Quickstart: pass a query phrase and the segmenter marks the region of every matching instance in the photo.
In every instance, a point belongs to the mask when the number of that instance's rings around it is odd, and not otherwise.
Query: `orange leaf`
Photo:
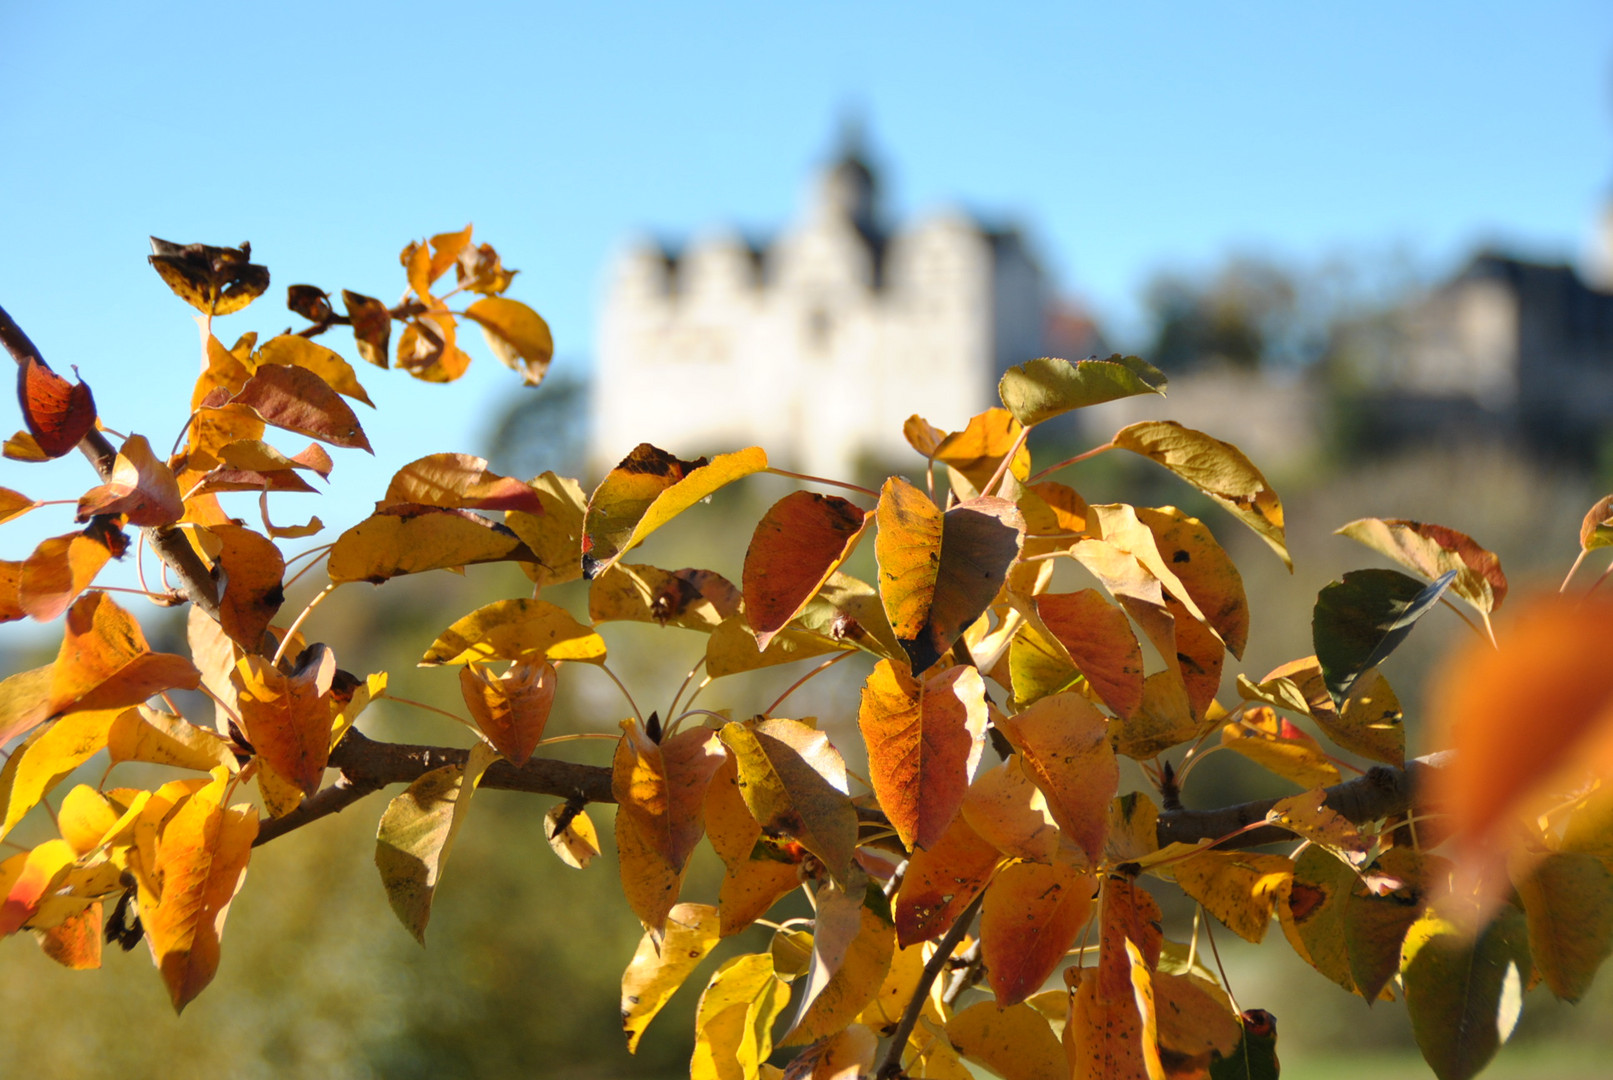
[[[1143,700],[1143,661],[1141,650],[1124,611],[1104,599],[1096,590],[1087,589],[1065,594],[1044,594],[1036,597],[1036,610],[1048,630],[1069,653],[1072,660],[1105,704],[1122,717],[1131,717]]]
[[[468,368],[471,358],[456,345],[456,320],[447,311],[431,311],[407,322],[399,338],[396,352],[398,367],[420,380],[435,383],[445,383],[458,380]]]
[[[1535,802],[1549,791],[1576,783],[1587,768],[1605,777],[1613,772],[1613,601],[1593,593],[1589,597],[1533,598],[1498,630],[1499,649],[1481,641],[1465,645],[1441,666],[1433,681],[1429,710],[1442,744],[1454,748],[1453,761],[1435,772],[1431,797],[1452,815],[1464,869],[1473,876],[1504,862],[1513,817],[1538,812]]]
[[[293,674],[284,674],[260,656],[247,655],[239,661],[231,677],[237,691],[237,704],[248,741],[277,774],[309,796],[318,790],[328,760],[334,708],[329,689],[337,667],[333,651],[324,645],[313,645],[301,656]]]
[[[230,637],[248,651],[256,651],[261,645],[264,634],[283,601],[282,581],[284,560],[277,546],[259,533],[240,525],[214,525],[207,530],[223,545],[214,560],[223,571],[224,590],[219,600],[221,626]]]
[[[638,446],[606,476],[590,498],[584,522],[584,575],[592,578],[677,515],[732,482],[767,468],[766,453],[755,447],[708,459],[685,461],[645,443]]]
[[[1129,941],[1136,946],[1148,968],[1157,967],[1163,942],[1160,908],[1151,895],[1128,878],[1112,876],[1104,881],[1101,911],[1097,995],[1102,1000],[1116,1002],[1132,1002],[1134,993],[1131,975],[1132,962],[1124,945]]]
[[[905,846],[927,848],[939,839],[957,814],[983,745],[986,718],[985,686],[977,669],[959,665],[920,683],[885,659],[872,670],[863,690],[858,723],[869,752],[869,772],[876,796]]]
[[[52,670],[51,712],[109,708],[140,703],[162,690],[173,688],[194,689],[200,682],[200,672],[183,656],[151,652],[136,621],[103,593],[91,592],[76,602],[68,612],[61,649]]]
[[[927,495],[900,477],[890,477],[884,484],[874,513],[879,526],[874,545],[879,566],[880,596],[888,619],[899,639],[915,640],[925,626],[934,597],[939,566],[943,524],[943,513]]]
[[[1203,616],[1203,622],[1209,626],[1235,657],[1242,657],[1249,630],[1249,612],[1241,576],[1231,559],[1202,522],[1173,507],[1150,508],[1140,507],[1135,510],[1138,520],[1153,532],[1160,557],[1175,575]]]
[[[18,369],[18,395],[27,428],[39,450],[48,458],[58,458],[71,451],[95,426],[97,415],[91,391],[85,382],[70,384],[37,358],[30,356]]]
[[[500,676],[490,676],[484,667],[471,663],[461,668],[460,679],[462,695],[477,726],[499,752],[519,768],[529,759],[541,738],[553,703],[557,681],[553,665],[543,662],[537,665],[516,663]]]
[[[79,500],[76,520],[82,522],[97,514],[125,514],[130,524],[143,527],[161,526],[177,521],[184,513],[179,486],[171,470],[155,457],[144,436],[130,435],[120,450],[109,481],[85,494]]]
[[[1016,1004],[1037,991],[1059,966],[1089,918],[1096,881],[1090,869],[1067,858],[1058,858],[1051,864],[1017,861],[1002,868],[987,889],[982,908],[980,931],[983,957],[999,1009]]]
[[[21,565],[18,573],[17,598],[20,610],[38,621],[51,621],[60,616],[91,583],[108,561],[119,553],[108,546],[105,538],[110,535],[93,522],[82,532],[44,539]]]
[[[544,511],[543,501],[531,485],[490,472],[485,459],[466,454],[440,453],[420,458],[403,467],[393,477],[378,510],[404,503],[438,507],[522,512],[540,516]]]
[[[521,373],[525,386],[538,386],[548,371],[554,350],[552,334],[547,323],[539,314],[523,303],[500,296],[488,296],[472,303],[463,314],[480,325],[490,349],[504,366]]]
[[[904,947],[935,938],[947,930],[989,880],[1002,857],[997,847],[980,836],[960,812],[931,847],[914,850],[895,900],[894,908],[899,944]]]
[[[512,531],[467,510],[401,504],[379,511],[342,534],[333,546],[326,567],[332,582],[365,581],[378,584],[395,576],[496,561],[527,560],[535,557]]]
[[[15,519],[26,513],[39,505],[36,501],[30,499],[21,493],[9,488],[0,487],[0,523]]]
[[[657,745],[636,720],[627,720],[613,760],[612,789],[618,803],[616,831],[619,847],[626,845],[635,865],[629,866],[624,855],[623,880],[629,903],[649,931],[660,933],[691,854],[704,832],[704,804],[707,787],[725,756],[714,732],[700,726],[681,731]]]
[[[219,961],[220,934],[231,902],[242,884],[258,826],[257,810],[249,806],[226,809],[221,806],[226,781],[218,780],[181,803],[163,828],[158,842],[153,872],[162,883],[160,899],[153,908],[142,902],[141,921],[177,1013],[212,981]]]
[[[248,408],[269,425],[309,436],[333,445],[373,452],[354,413],[331,386],[317,374],[303,367],[270,365],[259,368],[237,394],[229,399],[229,404]]]
[[[1026,770],[1047,797],[1048,810],[1063,832],[1080,846],[1094,863],[1100,858],[1108,827],[1109,804],[1118,789],[1118,765],[1109,741],[1108,720],[1086,699],[1070,692],[1043,698],[1022,712],[994,721],[1024,758]]]
[[[1099,976],[1092,968],[1080,969],[1080,985],[1071,998],[1069,1015],[1063,1038],[1073,1080],[1149,1080],[1143,1051],[1143,1024],[1133,995],[1122,998],[1103,997],[1098,993]]]
[[[844,498],[797,490],[773,505],[758,524],[746,554],[742,582],[748,621],[756,632],[758,649],[765,649],[774,635],[796,617],[851,554],[872,516]]]
[[[388,367],[388,346],[392,319],[385,304],[374,298],[343,289],[342,297],[348,316],[351,321],[357,348],[361,357],[367,362],[384,369]]]
[[[1010,450],[1015,448],[1023,429],[1022,425],[1006,409],[993,408],[971,418],[963,431],[947,435],[930,456],[956,470],[978,491],[988,482]],[[1009,471],[1018,479],[1024,479],[1029,475],[1031,459],[1029,450],[1019,444]]]
[[[0,864],[0,887],[6,887],[5,899],[0,904],[0,936],[10,935],[27,923],[56,889],[73,865],[75,856],[65,841],[58,839],[44,842],[26,853],[17,855]]]
[[[932,425],[921,416],[913,414],[904,422],[903,431],[904,437],[915,450],[926,458],[932,458],[942,442],[949,434]]]
[[[94,901],[77,914],[69,917],[57,926],[36,932],[42,951],[53,960],[72,970],[89,970],[101,967],[102,926],[103,922],[101,901]]]
[[[301,367],[315,374],[339,394],[355,399],[373,407],[373,403],[357,380],[354,369],[334,351],[307,338],[292,334],[284,334],[271,339],[253,355],[252,360],[257,368],[274,365]]]
[[[1001,765],[985,771],[974,781],[965,797],[960,816],[967,820],[972,830],[1005,856],[1050,863],[1062,842],[1059,830],[1048,810],[1047,798],[1026,773],[1023,755],[1015,754]]]

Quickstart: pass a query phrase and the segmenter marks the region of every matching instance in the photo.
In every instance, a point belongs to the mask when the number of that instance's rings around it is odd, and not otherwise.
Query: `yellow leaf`
[[[1028,1005],[1018,1003],[1004,1010],[991,1001],[979,1001],[957,1013],[947,1024],[947,1034],[954,1047],[967,1058],[1008,1080],[1068,1080],[1068,1067],[1062,1049],[1047,1020]]]
[[[1024,428],[1006,409],[993,408],[971,418],[964,430],[947,435],[930,456],[962,474],[977,492],[984,488],[1010,450],[1018,447],[1009,471],[1016,479],[1025,480],[1030,474],[1031,454],[1019,440]]]
[[[775,835],[791,835],[824,863],[836,880],[844,882],[850,872],[857,835],[857,814],[846,792],[844,765],[822,734],[791,720],[770,720],[754,725],[729,722],[720,735],[737,762],[739,791],[756,821]]]
[[[611,472],[591,496],[585,519],[585,574],[593,578],[667,522],[728,484],[767,468],[767,454],[756,446],[709,460],[683,461],[648,444],[642,444]]]
[[[772,1025],[790,998],[790,988],[776,976],[770,953],[737,955],[720,966],[706,987],[697,1008],[695,1049],[691,1064],[691,1080],[753,1080],[773,1050]]]
[[[552,334],[545,320],[525,304],[500,296],[489,296],[475,301],[462,313],[480,325],[491,351],[506,367],[521,372],[524,385],[536,386],[542,381],[549,367],[554,349]]]
[[[1512,877],[1526,912],[1530,953],[1533,962],[1552,991],[1560,999],[1576,1002],[1588,991],[1599,968],[1613,952],[1613,868],[1603,859],[1587,854],[1564,852],[1547,854],[1529,867],[1527,859],[1513,858]]]
[[[121,816],[119,811],[102,793],[87,785],[79,784],[68,792],[57,812],[58,829],[76,856],[81,857],[101,846],[110,830],[117,824]]]
[[[1435,581],[1451,569],[1457,572],[1449,590],[1486,615],[1500,608],[1509,587],[1497,556],[1481,547],[1465,534],[1442,526],[1402,519],[1362,518],[1335,530],[1336,534],[1348,536],[1415,572]]]
[[[1021,423],[1031,426],[1071,410],[1135,395],[1153,393],[1164,396],[1167,383],[1165,375],[1137,357],[1116,354],[1103,361],[1095,357],[1075,361],[1053,358],[1039,358],[1008,369],[999,382],[999,394],[1005,405]]]
[[[160,899],[153,908],[142,902],[141,920],[176,1011],[180,1011],[213,979],[219,959],[220,936],[230,903],[242,884],[258,826],[257,811],[248,805],[226,809],[221,804],[227,782],[219,778],[183,802],[162,829],[157,845],[153,872],[163,884]]]
[[[1100,858],[1108,826],[1108,807],[1118,788],[1118,765],[1109,740],[1108,721],[1089,701],[1075,694],[1067,693],[1041,699],[1021,713],[996,719],[995,723],[1022,756],[1027,773],[1046,796],[1048,809],[1062,831],[1094,861]]]
[[[1240,852],[1204,851],[1176,864],[1172,867],[1177,882],[1185,892],[1225,925],[1250,942],[1259,943],[1268,927],[1279,896],[1292,878],[1293,864],[1289,859],[1280,856]]]
[[[447,765],[424,774],[389,804],[379,824],[375,860],[394,913],[422,945],[436,890],[455,836],[463,823],[471,798],[487,767],[498,757],[495,750],[479,741],[472,746],[466,765]]]
[[[107,734],[107,748],[113,762],[142,761],[205,772],[221,767],[234,771],[237,766],[231,744],[215,731],[195,725],[179,716],[142,705],[118,713]]]
[[[824,1036],[807,1048],[791,1062],[789,1076],[798,1080],[859,1080],[872,1075],[879,1038],[869,1027],[859,1023],[854,1023],[837,1032]]]
[[[526,561],[534,557],[513,531],[466,510],[399,504],[378,512],[343,533],[332,548],[326,568],[332,582],[368,581],[375,585],[396,576],[498,561]]]
[[[545,814],[545,832],[552,849],[565,865],[580,869],[585,869],[601,851],[595,827],[584,809],[577,807],[562,827],[561,822],[568,809],[567,804],[556,804]]]
[[[577,480],[559,477],[550,470],[529,483],[544,508],[541,515],[517,511],[506,511],[505,524],[524,542],[535,557],[535,561],[519,563],[523,571],[541,587],[576,580],[582,576],[582,544],[586,497]]]
[[[874,998],[857,1016],[857,1022],[878,1030],[888,1030],[898,1022],[919,986],[925,961],[925,948],[921,943],[898,948],[894,953],[886,976]]]
[[[1283,510],[1280,499],[1256,467],[1234,446],[1172,421],[1146,421],[1128,426],[1116,434],[1111,445],[1151,458],[1227,508],[1273,548],[1291,572],[1293,564],[1286,547]]]
[[[87,492],[78,502],[77,520],[82,522],[97,514],[125,514],[132,526],[157,527],[177,522],[184,514],[182,494],[172,470],[156,457],[144,435],[131,435],[124,442],[117,455],[111,474],[106,483]]]
[[[542,600],[518,598],[493,602],[456,621],[435,640],[420,661],[422,667],[499,659],[530,663],[565,660],[596,661],[605,658],[604,639],[557,606]]]
[[[118,716],[126,710],[116,709],[75,712],[63,716],[12,751],[0,772],[0,801],[5,807],[4,821],[0,823],[0,838],[5,835],[62,780],[106,745],[109,730]]]
[[[849,896],[832,884],[819,889],[813,944],[812,964],[798,1017],[782,1041],[782,1045],[797,1045],[828,1036],[844,1027],[875,999],[888,973],[895,948],[894,927],[863,905],[862,888]]]
[[[1340,773],[1311,736],[1279,716],[1270,707],[1260,706],[1245,710],[1239,722],[1226,724],[1222,730],[1221,745],[1233,750],[1303,788],[1326,787],[1340,782]]]
[[[589,591],[589,615],[592,623],[620,620],[651,622],[662,626],[671,625],[709,633],[740,612],[742,603],[739,591],[726,579],[712,571],[692,569],[668,571],[652,566],[617,563],[595,577]]]
[[[629,1052],[634,1053],[646,1027],[719,940],[716,907],[688,903],[675,906],[668,915],[664,938],[645,933],[622,978],[621,997],[621,1015]]]
[[[939,569],[943,522],[942,512],[926,494],[898,476],[886,480],[875,512],[878,528],[874,545],[879,566],[879,591],[888,620],[898,639],[914,640],[924,628],[934,596]]]
[[[716,678],[847,650],[849,646],[840,644],[824,636],[804,630],[786,629],[775,634],[765,650],[758,650],[755,633],[741,614],[727,619],[713,631],[707,645],[706,670],[709,677]]]

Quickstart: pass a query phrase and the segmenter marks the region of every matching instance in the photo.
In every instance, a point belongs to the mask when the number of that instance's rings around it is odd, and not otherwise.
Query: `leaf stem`
[[[319,557],[326,555],[334,547],[334,542],[318,546],[294,556],[286,563],[287,568],[293,562],[311,555],[315,557],[308,564],[283,583],[282,591],[288,588],[314,567],[318,565]]]
[[[690,683],[706,663],[706,659],[703,655],[692,667],[668,706],[667,713],[669,717],[676,716],[678,703]]]
[[[1003,481],[1010,468],[1014,458],[1026,442],[1030,431],[1030,427],[1023,427],[1019,435],[986,484],[980,491],[981,497],[991,495]]]
[[[820,664],[792,684],[763,711],[762,715],[769,716],[796,690],[829,667],[854,654],[856,650],[848,649]]]
[[[310,615],[338,586],[338,582],[331,582],[309,602],[283,634],[280,644],[271,660],[271,664],[278,665],[298,630]]]
[[[540,740],[535,747],[541,747],[576,741],[591,740],[610,740],[614,742],[620,741],[621,736],[603,732],[584,732],[556,736]]]
[[[1036,483],[1051,474],[1062,469],[1079,463],[1115,448],[1115,444],[1111,442],[1091,449],[1048,467],[1030,476],[1026,481],[1027,485]]]
[[[891,1040],[884,1059],[874,1074],[877,1080],[894,1080],[902,1075],[902,1053],[921,1013],[931,987],[970,928],[981,906],[986,890],[982,889],[958,917],[924,967],[912,997],[891,1036]]]
[[[1455,605],[1448,597],[1442,596],[1439,602],[1456,614],[1468,627],[1472,632],[1481,637],[1485,636],[1484,632]],[[1488,639],[1494,644],[1493,633]]]
[[[474,726],[468,721],[462,717],[446,710],[417,700],[397,696],[389,691],[386,695],[387,700],[393,701],[438,714],[453,720],[457,723],[469,727]]]
[[[832,486],[854,491],[864,494],[876,499],[879,497],[879,493],[865,487],[847,482],[834,480],[816,476],[788,471],[772,467],[768,467],[764,472],[809,482]]]
[[[1234,1014],[1241,1016],[1242,1011],[1236,999],[1213,937],[1213,930],[1209,921],[1205,920],[1203,924],[1206,936],[1222,980],[1222,985],[1231,1003]]]
[[[1569,569],[1559,588],[1559,593],[1565,592],[1574,576],[1586,557],[1589,553],[1588,549],[1582,548]]]
[[[600,661],[596,666],[614,682],[626,700],[640,724],[644,725],[644,718],[642,713],[630,693],[622,682],[604,661]]]

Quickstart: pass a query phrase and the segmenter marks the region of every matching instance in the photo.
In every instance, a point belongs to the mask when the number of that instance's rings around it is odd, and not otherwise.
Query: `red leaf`
[[[61,457],[73,449],[94,428],[97,414],[90,389],[84,382],[70,384],[34,356],[18,368],[18,397],[27,427],[41,451],[49,458]]]

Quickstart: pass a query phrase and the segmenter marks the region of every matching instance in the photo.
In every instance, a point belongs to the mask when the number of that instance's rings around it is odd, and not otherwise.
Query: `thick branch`
[[[1325,805],[1357,825],[1404,813],[1412,808],[1431,771],[1443,765],[1446,753],[1437,753],[1408,762],[1404,769],[1379,764],[1360,777],[1326,788]],[[1247,826],[1263,821],[1278,799],[1264,799],[1211,810],[1174,809],[1160,812],[1156,832],[1160,847],[1176,842],[1191,843],[1228,836]],[[1219,846],[1226,848],[1244,848],[1292,840],[1295,834],[1276,825],[1248,830]]]
[[[165,526],[143,530],[152,549],[177,577],[183,594],[215,620],[219,619],[217,584],[181,532]],[[44,360],[33,342],[4,309],[0,306],[0,342],[21,367],[33,358],[43,364]],[[78,448],[91,463],[104,483],[110,479],[116,459],[116,450],[101,431],[92,429],[79,443]]]

